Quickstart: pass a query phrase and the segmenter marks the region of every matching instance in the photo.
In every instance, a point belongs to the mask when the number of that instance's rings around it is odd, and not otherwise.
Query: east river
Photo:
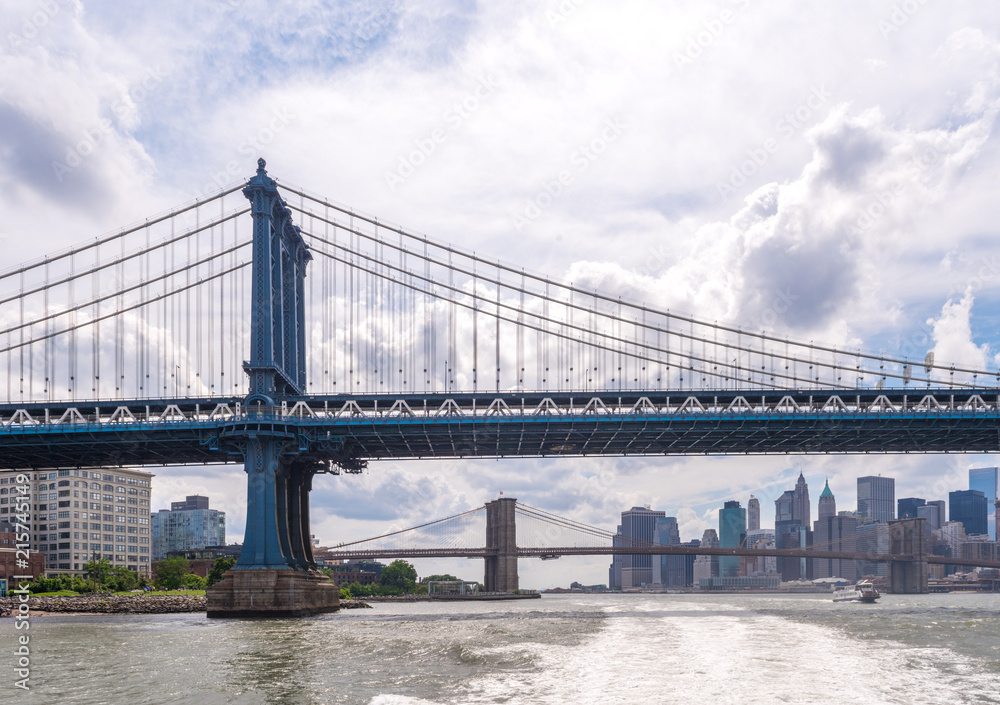
[[[875,605],[833,603],[829,597],[770,595],[545,595],[542,599],[512,602],[375,604],[374,609],[345,611],[316,618],[280,620],[208,620],[203,614],[140,616],[35,616],[30,622],[30,692],[14,688],[15,633],[11,619],[0,621],[3,633],[4,701],[62,704],[234,703],[417,705],[436,703],[865,703],[1000,703],[1000,595],[885,596]]]

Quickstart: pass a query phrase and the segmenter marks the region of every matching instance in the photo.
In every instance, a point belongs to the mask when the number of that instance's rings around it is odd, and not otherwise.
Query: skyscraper
[[[949,492],[949,514],[951,522],[959,522],[963,525],[966,535],[983,535],[988,533],[987,520],[987,500],[983,492],[976,490],[965,490]]]
[[[996,527],[996,512],[995,505],[998,498],[998,475],[1000,471],[996,466],[987,468],[969,468],[969,489],[983,492],[987,502],[987,520],[990,538],[993,542],[997,540]]]
[[[858,516],[860,522],[877,522],[886,523],[894,518],[895,503],[894,488],[894,479],[878,476],[867,476],[857,478]]]
[[[726,501],[719,513],[719,546],[725,548],[739,548],[746,534],[746,509],[742,508],[738,501]],[[738,577],[740,561],[738,557],[720,557],[719,564],[720,577]]]
[[[856,535],[857,521],[853,516],[822,515],[815,523],[813,547],[817,552],[827,551],[834,552],[842,551],[853,553],[856,549]],[[818,559],[813,559],[813,578],[839,577],[851,581],[857,580],[856,560],[850,559]]]
[[[775,522],[790,521],[793,519],[793,512],[794,492],[790,490],[784,492],[779,498],[775,500]]]
[[[917,508],[917,517],[925,519],[930,529],[939,529],[943,523],[943,508],[938,502],[931,502]],[[939,503],[943,506],[943,502]]]
[[[824,489],[821,494],[818,501],[818,518],[821,520],[827,517],[832,517],[837,515],[835,497],[830,489],[827,479]]]
[[[662,585],[666,587],[685,587],[687,583],[686,576],[686,562],[687,556],[663,556],[652,556],[652,583]],[[655,519],[653,542],[659,545],[680,545],[680,539],[677,521],[676,517],[662,517]]]
[[[792,520],[798,520],[802,526],[810,527],[811,523],[811,513],[809,496],[807,484],[801,471],[793,491]]]
[[[897,507],[897,516],[899,519],[910,518],[918,518],[918,509],[926,504],[926,500],[922,498],[912,498],[902,498],[898,500]]]
[[[633,545],[637,543],[652,543],[654,539],[654,532],[657,518],[665,518],[665,511],[653,510],[647,507],[633,507],[629,510],[622,512],[621,523],[621,534],[624,545]],[[652,555],[627,555],[620,556],[621,570],[621,588],[626,589],[652,583]]]
[[[755,496],[751,495],[748,502],[747,513],[747,531],[755,531],[760,529],[760,502]]]

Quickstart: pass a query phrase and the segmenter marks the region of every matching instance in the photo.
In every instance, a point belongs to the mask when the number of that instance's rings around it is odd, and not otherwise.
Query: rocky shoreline
[[[32,613],[87,614],[161,614],[203,612],[207,610],[207,598],[203,595],[153,595],[139,593],[130,595],[32,596],[27,604]],[[371,608],[372,606],[360,600],[342,600],[339,606],[343,609]],[[17,597],[0,598],[0,604],[15,612],[20,604]]]

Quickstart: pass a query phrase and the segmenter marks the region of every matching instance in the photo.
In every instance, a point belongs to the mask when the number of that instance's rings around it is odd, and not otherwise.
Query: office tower
[[[784,492],[779,498],[775,500],[775,522],[790,521],[793,519],[793,514],[794,492],[790,490]]]
[[[751,495],[748,502],[747,513],[747,530],[751,531],[760,530],[760,502],[755,496]]]
[[[894,488],[894,479],[878,476],[866,476],[857,479],[858,517],[860,522],[875,522],[886,523],[894,518],[895,503]]]
[[[1000,498],[994,502],[994,512],[995,520],[993,530],[994,528],[994,535],[1000,536]]]
[[[789,520],[776,523],[775,534],[776,545],[778,549],[796,548],[808,548],[813,542],[813,533],[808,527],[800,525],[797,520]],[[778,557],[777,562],[777,570],[781,575],[781,581],[810,580],[812,572],[812,560],[807,558]]]
[[[170,510],[163,509],[152,515],[153,560],[163,560],[170,551],[184,551],[203,549],[207,546],[218,546],[225,545],[225,512],[209,509],[209,498],[195,495],[187,497],[185,501],[172,503]]]
[[[608,585],[610,590],[620,590],[622,586],[622,563],[624,556],[620,555],[613,555],[611,565],[609,568],[609,580]],[[625,545],[625,542],[622,536],[622,525],[616,526],[616,532],[613,538],[613,547]]]
[[[938,503],[929,503],[922,506],[917,507],[917,517],[925,519],[929,529],[939,529],[943,523],[942,510]]]
[[[897,503],[897,516],[899,519],[910,518],[918,518],[918,508],[927,505],[924,498],[900,498]]]
[[[725,548],[740,548],[746,534],[746,509],[742,508],[738,501],[726,501],[723,508],[719,512],[719,546]],[[720,557],[719,564],[720,577],[737,577],[739,572],[739,557]]]
[[[835,497],[829,487],[828,479],[818,501],[818,518],[823,519],[827,517],[832,517],[837,514]]]
[[[996,524],[996,502],[998,498],[998,475],[999,470],[996,466],[987,468],[969,468],[969,489],[982,491],[987,501],[987,518],[989,534],[992,541],[997,541]]]
[[[952,522],[959,522],[963,525],[966,535],[983,535],[988,533],[987,520],[987,501],[984,493],[978,490],[965,490],[949,492],[949,517]]]
[[[91,470],[69,469],[46,471],[0,471],[0,520],[13,520],[15,505],[6,503],[8,494],[14,491],[19,475],[27,475],[31,502],[30,525],[30,550],[46,555],[46,575],[69,574],[83,575],[85,563],[103,558],[115,566],[125,567],[142,574],[149,574],[151,549],[149,500],[152,472],[117,467]]]
[[[707,556],[703,555],[696,557],[693,566],[693,584],[698,585],[702,579],[707,579],[719,577],[719,556]],[[700,546],[705,547],[719,547],[719,541],[717,533],[715,529],[708,529],[704,531],[703,536],[700,542]]]
[[[945,523],[947,519],[946,512],[946,502],[943,500],[935,500],[931,501],[928,501],[925,506],[934,506],[938,507],[941,526]]]
[[[807,527],[811,525],[811,514],[808,487],[801,471],[793,492],[792,519],[799,521],[801,525]]]
[[[680,539],[676,517],[661,517],[654,520],[654,527],[653,542],[658,545],[680,545]],[[654,556],[652,558],[652,584],[674,587],[681,587],[684,585],[667,584],[672,582],[670,573],[677,571],[676,559],[684,556]],[[682,573],[681,579],[683,580],[683,561],[680,562],[680,569]]]
[[[746,574],[751,576],[758,575],[772,575],[777,573],[776,557],[772,556],[749,557],[746,561]],[[752,530],[748,529],[746,539],[744,543],[747,548],[770,549],[776,548],[775,541],[775,532],[771,529],[762,529]]]
[[[887,553],[889,549],[889,538],[888,523],[872,522],[862,524],[859,516],[856,532],[856,550],[860,553]],[[856,563],[858,577],[870,576],[887,577],[887,563],[883,561],[876,561],[864,559],[858,559]]]
[[[822,515],[814,524],[813,547],[817,552],[827,551],[836,552],[854,552],[856,548],[856,538],[857,520],[852,516]],[[813,578],[839,577],[854,582],[857,577],[856,561],[852,559],[826,559],[818,558],[813,560]]]
[[[653,510],[647,507],[633,507],[629,510],[622,512],[620,534],[624,546],[653,543],[656,520],[665,517],[665,511]],[[621,571],[621,585],[622,589],[637,587],[652,583],[652,555],[625,555],[620,557]]]

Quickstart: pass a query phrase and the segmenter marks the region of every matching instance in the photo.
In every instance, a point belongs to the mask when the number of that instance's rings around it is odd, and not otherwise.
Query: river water
[[[104,616],[34,616],[30,623],[31,692],[14,689],[13,622],[2,620],[4,701],[71,704],[228,703],[419,705],[442,703],[865,703],[1000,703],[1000,595],[885,596],[875,605],[832,602],[829,597],[806,595],[547,595],[538,600],[484,603],[376,603],[373,608],[304,619],[274,620],[208,620],[204,615]]]

